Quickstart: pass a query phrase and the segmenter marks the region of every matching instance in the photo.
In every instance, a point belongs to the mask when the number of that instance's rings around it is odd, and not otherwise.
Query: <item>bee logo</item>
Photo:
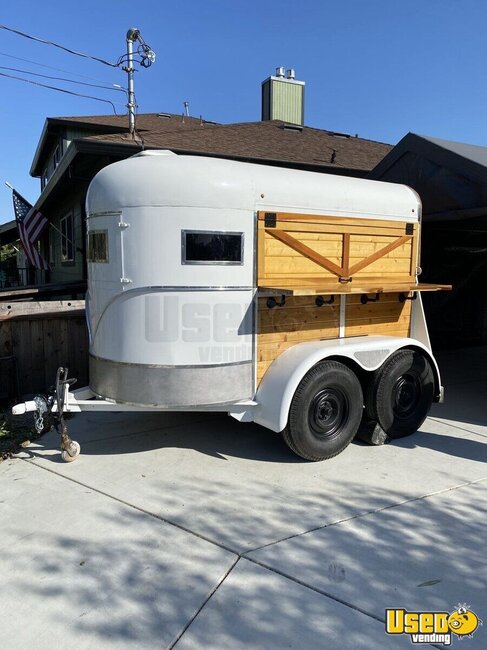
[[[473,634],[482,623],[478,616],[472,611],[469,608],[466,604],[461,605],[459,604],[456,610],[450,614],[447,620],[448,626],[452,632],[461,638],[464,637],[472,637]]]

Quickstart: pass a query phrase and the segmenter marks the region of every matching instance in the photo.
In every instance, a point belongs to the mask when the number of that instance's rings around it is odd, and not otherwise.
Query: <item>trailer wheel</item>
[[[391,356],[379,369],[375,371],[367,387],[365,405],[367,415],[378,422],[382,429],[392,438],[401,438],[412,434],[417,431],[426,418],[431,406],[434,395],[434,374],[430,363],[426,356],[420,352],[411,350],[400,350]]]
[[[348,446],[358,429],[363,414],[363,396],[361,386],[357,377],[347,366],[335,361],[324,361],[311,369],[305,376],[297,388],[291,403],[287,427],[283,430],[283,438],[292,451],[303,458],[313,461],[328,459],[340,453]]]

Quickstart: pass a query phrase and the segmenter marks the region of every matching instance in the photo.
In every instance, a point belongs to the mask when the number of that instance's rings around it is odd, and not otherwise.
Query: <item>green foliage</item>
[[[16,250],[10,245],[6,245],[1,247],[0,248],[0,288],[6,281],[10,281],[11,278],[17,278],[17,263]]]
[[[0,462],[19,452],[24,447],[28,445],[30,441],[38,437],[33,427],[33,419],[31,413],[24,416],[11,416],[10,409],[4,410],[0,410]]]
[[[16,260],[16,251],[12,245],[8,244],[0,247],[0,263],[8,263],[13,261],[15,266]]]

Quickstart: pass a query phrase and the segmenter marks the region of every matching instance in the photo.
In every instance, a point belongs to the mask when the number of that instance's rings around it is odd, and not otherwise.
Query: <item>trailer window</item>
[[[228,264],[239,265],[243,264],[243,242],[244,236],[242,232],[189,231],[182,231],[182,264]]]
[[[104,229],[99,231],[90,231],[88,235],[88,253],[87,258],[89,262],[103,263],[108,261],[108,232]]]

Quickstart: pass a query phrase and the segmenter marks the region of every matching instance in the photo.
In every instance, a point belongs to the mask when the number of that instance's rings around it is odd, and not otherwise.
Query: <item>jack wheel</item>
[[[69,449],[64,449],[61,454],[63,462],[73,462],[79,456],[81,449],[79,443],[75,441],[71,441],[70,446],[69,444]]]

